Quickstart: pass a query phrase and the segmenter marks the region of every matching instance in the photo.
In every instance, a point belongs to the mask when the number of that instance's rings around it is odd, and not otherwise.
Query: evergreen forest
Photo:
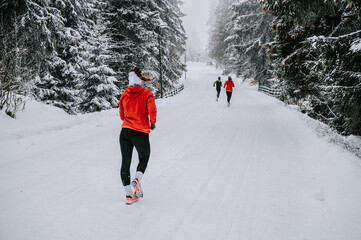
[[[345,135],[361,135],[361,0],[324,0],[320,1],[304,0],[248,0],[244,1],[220,0],[214,14],[216,18],[210,30],[209,50],[211,58],[224,70],[225,74],[234,74],[248,78],[254,78],[261,85],[281,90],[280,99],[286,103],[297,105],[301,111],[316,119],[325,123]]]
[[[145,76],[156,77],[156,81],[146,83],[146,87],[152,90],[156,97],[162,97],[164,92],[177,88],[178,82],[187,67],[183,58],[186,52],[186,33],[181,19],[185,16],[181,10],[182,0],[0,0],[0,108],[13,117],[23,108],[27,97],[62,108],[69,114],[88,113],[117,107],[120,95],[128,85],[128,71],[135,66],[141,67]],[[361,0],[217,0],[211,14],[208,49],[210,58],[224,73],[254,79],[260,85],[281,91],[279,99],[287,104],[297,105],[300,111],[328,125],[344,135],[361,135]]]
[[[127,87],[129,70],[136,65],[142,69],[145,76],[155,77],[162,80],[162,89],[159,81],[155,81],[145,86],[153,91],[156,97],[160,96],[163,91],[168,91],[175,88],[185,69],[185,64],[181,58],[185,51],[186,36],[182,21],[183,14],[180,9],[182,2],[177,0],[26,0],[0,0],[0,108],[5,110],[8,115],[15,117],[16,111],[21,110],[25,102],[24,95],[61,108],[70,114],[87,113],[117,107],[121,92]]]

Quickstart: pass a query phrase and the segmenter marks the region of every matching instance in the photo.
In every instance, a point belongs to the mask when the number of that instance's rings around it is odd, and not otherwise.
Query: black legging
[[[217,98],[219,98],[220,92],[221,90],[222,89],[217,87],[216,91],[217,89]]]
[[[227,97],[227,102],[230,102],[232,94],[232,92],[226,91]]]
[[[122,157],[122,163],[120,173],[123,185],[125,186],[130,184],[130,168],[132,156],[133,148],[135,147],[138,153],[139,159],[139,163],[137,167],[137,171],[144,173],[146,169],[150,155],[150,151],[149,134],[142,132],[126,128],[122,128],[119,139]]]

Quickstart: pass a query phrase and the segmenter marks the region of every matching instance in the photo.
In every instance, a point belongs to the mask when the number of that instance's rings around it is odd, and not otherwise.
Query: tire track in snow
[[[249,108],[247,112],[242,113],[246,114],[248,119],[253,119],[253,124],[251,129],[245,122],[242,126],[245,131],[242,133],[237,133],[237,139],[233,142],[241,142],[242,148],[237,151],[244,155],[240,158],[244,161],[236,161],[237,165],[233,169],[233,173],[229,176],[233,176],[230,180],[231,189],[229,189],[231,201],[228,201],[230,204],[226,210],[227,214],[225,219],[228,219],[222,225],[217,239],[225,238],[226,239],[253,239],[254,223],[253,225],[254,215],[254,211],[256,207],[257,197],[254,193],[257,193],[258,189],[258,159],[255,153],[257,150],[259,134],[259,122],[260,120],[257,112]],[[246,100],[250,103],[250,100],[242,96],[242,101]],[[252,177],[257,176],[255,180]],[[245,141],[246,138],[249,141]]]
[[[192,226],[196,226],[192,229],[192,236],[187,237],[193,237],[200,238],[204,237],[204,231],[207,231],[209,236],[214,236],[210,239],[215,238],[216,234],[211,232],[217,231],[214,227],[221,223],[219,217],[222,214],[224,203],[228,202],[229,195],[227,193],[231,190],[226,183],[227,179],[227,174],[232,166],[228,164],[227,153],[234,148],[237,136],[242,131],[242,127],[232,134],[219,128],[213,127],[214,130],[218,130],[213,135],[218,137],[217,142],[222,142],[229,141],[233,144],[227,146],[226,148],[222,147],[220,152],[218,149],[209,149],[205,146],[200,145],[196,148],[201,148],[204,155],[202,162],[194,167],[195,171],[201,172],[199,179],[193,184],[194,188],[198,190],[194,200],[194,203],[186,208],[184,214],[178,221],[172,231],[172,236],[178,236],[181,232],[183,236],[189,226],[189,222],[192,222]],[[216,214],[203,211],[211,209],[218,212]],[[223,120],[221,115],[215,120],[215,122]]]

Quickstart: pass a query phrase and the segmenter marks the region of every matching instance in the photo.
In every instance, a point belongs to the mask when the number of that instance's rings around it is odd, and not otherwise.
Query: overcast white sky
[[[184,2],[182,9],[183,13],[187,15],[183,19],[184,26],[188,37],[188,35],[195,31],[199,40],[200,40],[203,46],[207,45],[208,40],[208,36],[207,31],[209,27],[206,25],[209,18],[209,10],[211,3],[216,0],[183,0]]]

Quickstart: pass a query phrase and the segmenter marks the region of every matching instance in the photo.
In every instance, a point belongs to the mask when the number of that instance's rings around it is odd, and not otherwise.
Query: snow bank
[[[60,108],[56,107],[32,100],[27,100],[24,111],[17,112],[16,119],[14,119],[5,114],[4,110],[0,111],[0,142],[5,140],[18,139],[31,136],[55,132],[74,127],[91,122],[97,121],[109,117],[117,117],[118,113],[116,109],[108,110],[98,113],[71,115],[68,114]]]
[[[310,127],[312,127],[319,137],[326,139],[329,142],[341,147],[350,152],[361,158],[361,137],[352,135],[348,136],[343,136],[338,133],[327,125],[323,123],[309,117],[307,115],[300,113],[301,114],[302,114],[302,118],[308,123]]]

